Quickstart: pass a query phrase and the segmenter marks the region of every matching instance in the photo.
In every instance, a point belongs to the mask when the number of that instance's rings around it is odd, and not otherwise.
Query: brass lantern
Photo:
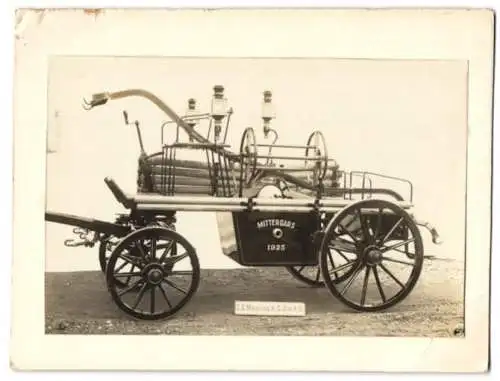
[[[262,110],[263,128],[266,139],[268,135],[270,130],[270,122],[275,116],[274,105],[273,107],[272,100],[272,95],[271,91],[266,91],[262,94],[264,95],[262,106]]]
[[[226,115],[227,111],[227,101],[224,97],[224,87],[220,85],[217,85],[213,87],[214,92],[212,102],[211,115],[213,119],[214,123],[214,139],[216,143],[219,139],[222,128],[222,121]]]
[[[197,123],[196,119],[192,119],[193,117],[197,115],[196,104],[196,100],[192,98],[191,97],[188,101],[188,107],[185,114],[186,116],[186,122],[193,130],[197,124]],[[190,138],[190,142],[193,142],[193,138],[190,134],[189,140]]]

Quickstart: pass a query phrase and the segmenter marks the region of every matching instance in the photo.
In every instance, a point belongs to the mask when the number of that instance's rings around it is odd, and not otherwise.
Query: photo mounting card
[[[103,10],[92,16],[81,10],[21,10],[16,32],[15,198],[11,365],[19,370],[188,370],[482,372],[488,369],[492,112],[493,12],[486,10],[257,10]],[[167,340],[177,350],[160,359],[155,354]],[[182,355],[194,346],[208,355],[194,360]],[[121,353],[123,346],[141,346],[142,352]],[[325,31],[336,37],[326,43]],[[333,355],[328,348],[342,348]]]

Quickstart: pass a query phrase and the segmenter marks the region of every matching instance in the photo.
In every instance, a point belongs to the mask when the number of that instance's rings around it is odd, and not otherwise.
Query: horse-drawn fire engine
[[[232,151],[226,141],[233,109],[228,107],[223,86],[215,86],[210,113],[197,112],[195,100],[189,99],[187,113],[181,117],[156,96],[148,91],[137,89],[95,94],[83,107],[89,110],[110,101],[130,97],[143,97],[158,106],[170,119],[161,126],[161,150],[152,154],[145,153],[139,122],[130,123],[124,110],[125,123],[135,125],[141,150],[138,162],[137,189],[135,194],[127,194],[109,177],[104,181],[125,211],[112,222],[46,211],[46,221],[74,226],[80,241],[67,240],[67,246],[99,246],[99,260],[110,293],[117,306],[132,317],[152,320],[170,317],[190,301],[200,283],[200,266],[195,248],[175,229],[177,212],[215,212],[223,253],[242,266],[280,266],[287,269],[296,279],[311,286],[326,287],[333,296],[353,309],[363,311],[381,311],[401,302],[413,289],[420,275],[424,258],[423,240],[418,226],[425,226],[430,232],[434,243],[439,243],[438,234],[432,226],[416,219],[412,213],[413,187],[410,181],[365,171],[342,171],[333,158],[329,157],[325,139],[321,131],[312,131],[304,145],[277,144],[278,134],[270,125],[274,115],[271,91],[264,92],[262,114],[265,143],[258,142],[254,128],[246,128],[242,135],[238,152]],[[402,184],[408,189],[407,198],[387,187],[376,188],[377,179],[383,178]],[[171,142],[164,142],[164,129],[169,126],[176,126],[176,138]],[[180,157],[185,152],[196,152],[201,159],[194,160]],[[361,185],[355,187],[355,178]]]

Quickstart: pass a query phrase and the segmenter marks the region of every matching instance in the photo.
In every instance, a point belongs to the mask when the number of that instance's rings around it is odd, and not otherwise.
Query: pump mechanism
[[[139,143],[141,152],[141,156],[146,156],[146,153],[144,147],[141,133],[139,123],[136,119],[132,124],[129,120],[127,111],[124,110],[123,113],[124,121],[126,125],[130,125],[133,124],[135,125]]]

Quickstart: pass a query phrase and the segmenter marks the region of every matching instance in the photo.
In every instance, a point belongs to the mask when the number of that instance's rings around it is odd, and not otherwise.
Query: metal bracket
[[[74,234],[78,235],[78,239],[68,239],[64,241],[64,245],[68,247],[77,247],[82,246],[89,247],[93,247],[97,241],[100,236],[95,232],[90,231],[87,229],[78,228],[74,228],[73,231]]]
[[[416,224],[425,228],[429,231],[432,237],[432,242],[437,245],[441,245],[443,242],[440,237],[435,227],[434,227],[429,223],[425,221],[419,221],[415,220]]]

